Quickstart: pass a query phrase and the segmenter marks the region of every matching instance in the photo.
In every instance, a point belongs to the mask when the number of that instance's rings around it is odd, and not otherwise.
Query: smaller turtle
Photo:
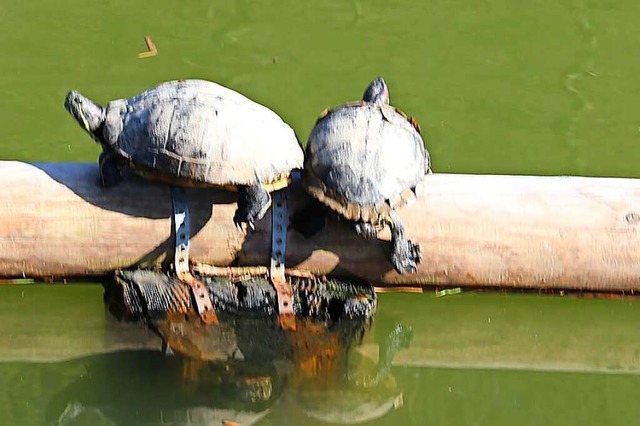
[[[369,239],[375,239],[380,229],[387,224],[391,229],[391,262],[399,273],[414,272],[421,259],[420,247],[406,238],[403,224],[395,210],[415,198],[424,179],[430,172],[430,159],[416,122],[397,109],[389,105],[389,90],[383,78],[378,76],[365,90],[362,101],[346,104],[323,112],[309,136],[306,152],[303,184],[308,193],[321,203],[351,221],[357,234]],[[293,226],[308,237],[324,227],[324,215],[318,206],[311,205],[295,218]]]
[[[303,150],[294,132],[276,113],[232,90],[212,82],[201,80],[180,80],[167,82],[142,92],[132,98],[110,101],[106,107],[97,104],[75,91],[70,91],[65,100],[65,107],[77,121],[104,149],[99,159],[101,184],[106,187],[121,181],[123,168],[127,165],[139,174],[179,186],[217,186],[239,190],[238,208],[233,219],[237,226],[245,222],[253,229],[254,222],[262,218],[271,204],[270,192],[288,186],[291,170],[303,167]]]

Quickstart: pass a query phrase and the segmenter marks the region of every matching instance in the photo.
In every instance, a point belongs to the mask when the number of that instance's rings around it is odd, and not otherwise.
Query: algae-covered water
[[[305,141],[318,113],[324,108],[359,98],[371,78],[383,74],[391,90],[391,102],[419,120],[437,172],[582,175],[639,177],[640,139],[640,54],[640,4],[629,0],[546,0],[518,3],[506,0],[442,1],[290,0],[154,2],[103,0],[93,2],[40,0],[36,2],[0,2],[0,123],[0,158],[33,161],[95,161],[99,150],[61,107],[65,94],[72,87],[100,102],[131,95],[167,79],[206,78],[226,85],[276,110]],[[439,298],[428,295],[381,295],[375,326],[378,330],[397,323],[410,324],[415,334],[410,347],[397,353],[391,375],[404,400],[372,422],[376,424],[491,425],[627,425],[639,422],[640,363],[638,302],[628,300],[595,300],[553,296],[464,294]],[[73,425],[219,424],[232,417],[242,424],[313,424],[312,415],[338,407],[341,422],[357,419],[369,396],[328,392],[306,397],[294,389],[285,390],[268,406],[241,405],[233,392],[214,386],[212,393],[196,392],[180,380],[175,358],[162,356],[158,339],[141,325],[116,323],[105,313],[100,285],[17,285],[0,288],[0,425]],[[148,34],[157,46],[158,56],[140,59]],[[375,338],[359,350],[364,358],[376,360]],[[347,405],[348,399],[361,401],[360,407]]]

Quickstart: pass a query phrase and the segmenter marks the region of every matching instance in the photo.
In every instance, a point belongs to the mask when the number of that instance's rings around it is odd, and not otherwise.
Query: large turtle
[[[123,165],[129,165],[135,171],[146,176],[181,186],[207,185],[237,188],[239,193],[238,208],[233,219],[236,224],[246,223],[253,228],[254,222],[262,218],[271,204],[269,192],[282,188],[289,183],[291,170],[303,167],[303,151],[293,131],[276,113],[232,90],[212,82],[201,80],[168,81],[130,98],[111,101],[104,107],[93,102],[76,91],[69,91],[64,106],[78,122],[104,149],[99,159],[101,181],[103,186],[113,185],[120,181]]]
[[[318,120],[309,137],[306,153],[303,184],[308,192],[322,203],[354,223],[354,228],[358,235],[372,239],[377,237],[378,230],[386,224],[391,227],[391,261],[398,273],[413,272],[421,258],[420,247],[406,238],[403,225],[395,210],[414,198],[419,193],[418,189],[426,175],[430,174],[430,159],[416,122],[389,104],[389,91],[383,78],[377,77],[367,88],[360,102],[349,103],[324,112]],[[296,217],[296,227],[307,235],[317,232],[324,222],[323,218],[316,213],[320,210],[312,207],[306,210],[306,217]]]

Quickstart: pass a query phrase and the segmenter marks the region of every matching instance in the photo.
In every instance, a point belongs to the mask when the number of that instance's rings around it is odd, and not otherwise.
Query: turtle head
[[[372,81],[365,91],[363,95],[363,101],[376,104],[389,104],[389,93],[387,85],[382,77],[378,77]]]
[[[104,107],[100,106],[76,91],[70,91],[66,97],[64,105],[67,110],[85,130],[89,133],[96,139],[98,138],[96,133],[103,123],[106,115]]]

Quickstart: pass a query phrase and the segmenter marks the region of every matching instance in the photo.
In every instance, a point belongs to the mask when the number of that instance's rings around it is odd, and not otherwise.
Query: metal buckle
[[[277,293],[278,309],[279,317],[281,326],[285,329],[296,329],[293,307],[292,289],[285,277],[286,244],[288,220],[287,209],[287,200],[284,190],[280,190],[272,193],[272,241],[270,271],[270,279]]]
[[[207,290],[203,283],[193,276],[190,271],[189,264],[190,223],[187,194],[183,187],[172,187],[171,191],[173,207],[174,231],[175,235],[175,249],[174,266],[177,277],[189,286],[191,290],[197,311],[204,323],[209,324],[218,324],[218,320],[214,310]]]

